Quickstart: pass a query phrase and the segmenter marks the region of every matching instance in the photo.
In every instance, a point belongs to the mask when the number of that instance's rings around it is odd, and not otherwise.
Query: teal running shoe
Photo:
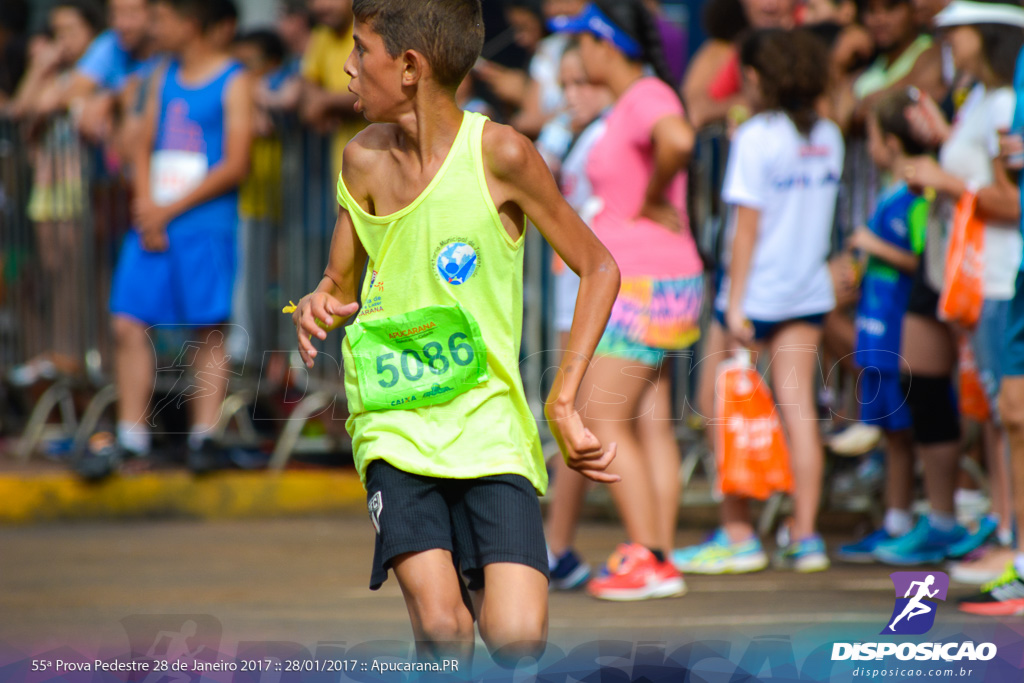
[[[787,568],[802,573],[807,573],[827,570],[831,566],[827,553],[826,545],[820,535],[814,534],[801,540],[791,542],[787,547],[780,548],[775,558],[776,564],[779,568]]]
[[[876,559],[885,564],[895,566],[914,566],[939,563],[947,558],[952,547],[967,536],[966,528],[958,525],[948,531],[939,530],[931,525],[927,516],[923,515],[910,533],[897,539],[879,544],[873,554]]]
[[[672,562],[679,571],[686,573],[717,575],[755,572],[765,569],[768,565],[768,559],[758,538],[753,536],[746,540],[738,543],[731,543],[724,529],[717,529],[705,543],[676,550],[672,554]]]
[[[881,543],[895,539],[882,527],[856,542],[841,546],[837,553],[837,557],[844,562],[853,563],[875,563],[873,552]]]

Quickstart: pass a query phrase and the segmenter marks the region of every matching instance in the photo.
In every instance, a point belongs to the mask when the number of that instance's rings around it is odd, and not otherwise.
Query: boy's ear
[[[410,86],[415,85],[425,78],[429,71],[429,64],[422,54],[414,50],[410,49],[405,51],[402,57],[403,64],[402,81],[402,86]]]

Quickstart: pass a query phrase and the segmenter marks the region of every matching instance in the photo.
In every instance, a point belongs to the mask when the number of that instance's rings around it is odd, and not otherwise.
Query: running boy
[[[154,7],[154,23],[160,44],[173,56],[155,75],[143,117],[143,128],[135,157],[135,229],[125,237],[113,279],[110,303],[116,342],[115,368],[119,401],[116,439],[110,435],[92,440],[91,456],[81,460],[80,473],[93,478],[109,473],[127,455],[146,456],[150,448],[148,404],[152,395],[155,373],[154,360],[147,328],[154,325],[188,325],[196,327],[195,384],[180,395],[193,403],[192,430],[189,439],[189,466],[198,471],[208,468],[214,455],[204,434],[216,424],[227,387],[223,339],[218,327],[230,318],[236,256],[237,189],[247,173],[251,138],[252,84],[241,65],[229,57],[222,35],[238,16],[231,0],[157,0]]]
[[[340,209],[324,278],[313,293],[304,296],[293,315],[301,355],[310,366],[317,354],[310,341],[359,311],[342,344],[353,447],[377,535],[371,588],[379,587],[392,569],[403,590],[421,658],[472,657],[475,617],[483,640],[498,663],[511,666],[522,656],[540,656],[546,639],[548,567],[537,493],[546,490],[547,478],[535,423],[527,405],[518,368],[522,313],[522,277],[525,218],[529,218],[581,280],[579,299],[589,304],[576,310],[567,350],[545,410],[568,465],[597,481],[617,480],[604,470],[615,455],[614,443],[607,450],[583,427],[574,405],[578,387],[607,320],[619,286],[618,270],[611,256],[569,206],[531,143],[513,130],[456,108],[455,91],[481,53],[484,31],[479,0],[355,0],[355,49],[346,64],[358,110],[374,123],[347,145],[338,190]]]

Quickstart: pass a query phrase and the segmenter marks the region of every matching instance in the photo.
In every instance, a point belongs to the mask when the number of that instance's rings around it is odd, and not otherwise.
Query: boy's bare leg
[[[155,372],[155,363],[153,347],[148,335],[146,325],[130,317],[115,315],[112,322],[116,347],[115,358],[115,379],[118,392],[118,422],[130,424],[149,430],[146,420],[150,400],[152,396]]]
[[[436,549],[401,555],[393,560],[392,567],[401,587],[413,628],[418,656],[421,661],[438,661],[455,658],[468,669],[473,657],[474,639],[473,616],[463,600],[461,581],[455,570],[451,553],[447,550]],[[545,608],[547,596],[546,580],[544,586]]]
[[[222,325],[198,328],[195,340],[198,344],[193,370],[194,376],[192,380],[196,388],[195,398],[191,401],[193,426],[206,430],[211,429],[219,420],[223,402],[226,397],[229,373],[226,364],[224,345],[226,340]]]
[[[476,592],[473,596],[481,637],[486,644],[494,661],[504,667],[513,668],[524,658],[540,659],[547,645],[548,619],[548,581],[542,573],[531,567],[515,563],[492,563],[484,568],[484,589]]]

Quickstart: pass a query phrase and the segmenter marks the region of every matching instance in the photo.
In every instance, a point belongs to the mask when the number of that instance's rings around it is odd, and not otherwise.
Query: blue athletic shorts
[[[900,431],[912,427],[912,416],[901,383],[900,374],[880,371],[876,368],[870,367],[861,371],[858,380],[858,398],[860,405],[860,417],[862,422],[877,426],[887,431]]]
[[[125,237],[113,278],[110,301],[110,313],[127,315],[149,325],[212,325],[227,322],[230,318],[237,257],[236,232],[232,230],[210,230],[168,231],[169,249],[164,252],[150,252],[143,249],[138,233],[132,230]]]

